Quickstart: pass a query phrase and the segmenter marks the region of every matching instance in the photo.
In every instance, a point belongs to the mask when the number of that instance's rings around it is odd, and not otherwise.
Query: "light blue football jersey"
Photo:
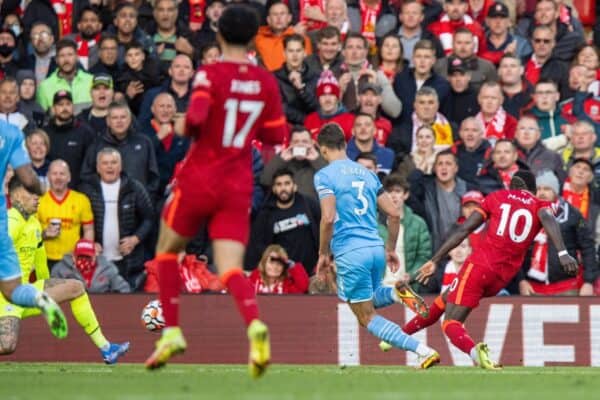
[[[347,159],[334,161],[316,173],[314,179],[315,187],[320,199],[334,195],[336,199],[336,215],[331,246],[332,252],[336,258],[348,251],[359,248],[375,246],[383,246],[383,240],[378,236],[377,223],[377,198],[383,190],[381,183],[376,175],[359,164]]]
[[[31,162],[25,145],[23,134],[20,129],[13,125],[0,120],[0,178],[1,176],[3,181],[9,164],[15,169]],[[0,196],[0,213],[4,218],[6,214],[6,207],[5,196]]]

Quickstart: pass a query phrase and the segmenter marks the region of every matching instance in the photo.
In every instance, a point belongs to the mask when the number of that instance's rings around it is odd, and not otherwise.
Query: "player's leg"
[[[181,288],[178,261],[178,254],[185,249],[186,244],[192,239],[179,234],[163,219],[166,213],[168,218],[168,206],[166,206],[161,223],[155,258],[158,267],[159,277],[159,295],[165,320],[165,327],[162,332],[161,338],[156,344],[156,349],[145,362],[146,368],[155,369],[162,367],[172,356],[183,353],[188,346],[179,326],[179,295]]]
[[[222,239],[215,239],[212,244],[214,260],[217,270],[222,281],[234,299],[239,312],[247,327],[247,332],[250,343],[249,368],[251,376],[258,377],[264,373],[270,361],[270,345],[268,328],[259,318],[259,314],[255,291],[243,273],[242,269],[245,246],[242,241]]]
[[[117,362],[119,357],[125,354],[129,349],[129,342],[119,343],[110,343],[103,334],[99,323],[84,286],[82,282],[74,279],[64,279],[53,278],[43,281],[36,281],[36,285],[41,284],[46,292],[58,303],[69,301],[73,317],[83,329],[100,351],[103,359],[106,364],[113,364]],[[25,316],[31,316],[27,312]]]
[[[58,338],[62,338],[66,337],[68,333],[67,323],[61,309],[52,298],[32,285],[21,283],[21,272],[17,257],[13,247],[12,242],[8,236],[1,235],[0,238],[0,271],[0,291],[4,297],[14,304],[24,308],[29,307],[41,309],[53,335]]]
[[[448,292],[447,289],[444,293],[436,297],[433,302],[428,308],[429,311],[426,317],[418,314],[416,315],[401,328],[406,332],[411,335],[421,330],[430,326],[438,321],[444,313],[446,306],[446,297]],[[457,279],[455,283],[459,283]]]

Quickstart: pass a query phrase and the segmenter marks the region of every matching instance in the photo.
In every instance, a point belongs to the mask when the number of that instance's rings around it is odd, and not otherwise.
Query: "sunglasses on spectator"
[[[552,39],[545,39],[539,38],[535,38],[534,37],[533,42],[538,44],[541,43],[546,44],[550,44],[552,41]]]
[[[269,256],[268,261],[271,262],[278,262],[284,265],[288,264],[287,263],[283,258],[279,257],[277,257]]]

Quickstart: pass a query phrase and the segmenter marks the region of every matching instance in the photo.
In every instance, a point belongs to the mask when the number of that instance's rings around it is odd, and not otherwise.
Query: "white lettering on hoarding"
[[[590,365],[596,367],[600,366],[600,306],[594,305],[589,307],[590,333],[590,350],[591,354],[590,361],[591,361]]]

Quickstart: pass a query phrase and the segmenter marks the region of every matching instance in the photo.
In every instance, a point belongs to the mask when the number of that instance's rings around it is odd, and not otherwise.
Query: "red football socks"
[[[467,332],[463,324],[458,321],[454,320],[446,320],[443,324],[443,330],[445,334],[454,346],[455,346],[468,355],[470,355],[471,350],[476,346],[474,342]]]
[[[179,295],[181,286],[180,277],[178,266],[178,259],[176,254],[157,254],[155,258],[158,267],[159,281],[159,290],[160,288],[159,298],[161,302],[166,327],[178,326],[179,322]]]
[[[445,304],[441,297],[442,296],[438,296],[430,307],[429,311],[429,315],[426,319],[417,314],[408,322],[401,328],[407,334],[411,335],[437,322],[445,310]]]
[[[243,273],[241,269],[235,269],[229,271],[222,276],[221,275],[221,280],[235,300],[237,307],[247,326],[255,319],[258,319],[258,307],[255,293],[250,283]]]

